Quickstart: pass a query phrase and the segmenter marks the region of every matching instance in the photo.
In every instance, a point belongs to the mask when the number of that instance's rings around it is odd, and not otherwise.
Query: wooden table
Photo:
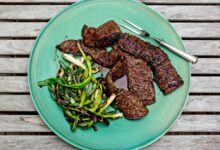
[[[220,149],[220,0],[141,0],[145,3],[164,15],[171,22],[183,39],[188,52],[198,56],[199,60],[198,64],[192,66],[192,76],[189,100],[181,116],[171,130],[163,137],[158,141],[145,149],[156,150],[161,149],[168,150],[194,150],[198,149],[203,150],[215,150]],[[29,93],[27,79],[27,67],[29,54],[33,43],[39,32],[44,26],[48,20],[68,5],[71,4],[77,0],[0,0],[0,150],[25,150],[29,149],[36,150],[40,149],[45,150],[65,150],[74,149],[59,138],[46,126],[38,115],[32,103]]]

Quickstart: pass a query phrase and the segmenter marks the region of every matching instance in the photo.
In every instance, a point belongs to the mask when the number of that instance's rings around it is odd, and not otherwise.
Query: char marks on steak
[[[77,43],[81,43],[80,44],[85,53],[91,56],[95,62],[104,67],[111,68],[120,60],[121,56],[122,55],[123,55],[121,51],[115,47],[109,52],[104,48],[90,48],[85,46],[81,41],[77,40],[66,40],[57,46],[57,48],[61,51],[65,53],[74,54],[74,55],[80,52],[79,51],[77,44]]]
[[[137,59],[132,56],[128,54],[125,54],[126,63],[127,67],[128,87],[129,91],[135,94],[142,102],[145,105],[153,104],[155,101],[155,92],[153,83],[152,72],[147,64],[147,62],[141,59]]]
[[[89,27],[86,25],[85,24],[82,30],[83,43],[87,46],[90,47],[105,47],[113,45],[120,37],[121,33],[121,31],[117,23],[112,20],[105,23],[97,28],[91,27]]]
[[[150,44],[150,43],[142,41],[142,40],[135,36],[124,33],[121,37],[119,41],[117,42],[117,46],[122,50],[133,55],[137,58],[143,59],[144,60],[149,63],[150,66],[154,74],[155,80],[159,87],[163,92],[164,94],[168,94],[175,90],[183,84],[183,82],[179,75],[177,73],[175,69],[172,65],[167,55],[159,48]]]
[[[77,54],[79,51],[77,44],[79,41],[80,40],[73,40],[69,39],[71,40],[66,40],[64,41],[60,44],[56,46],[59,50],[65,53],[72,54]]]
[[[122,112],[125,118],[133,120],[134,119],[139,119],[144,117],[148,112],[148,110],[143,104],[137,96],[131,93],[131,92],[124,89],[119,89],[114,85],[114,81],[121,77],[123,70],[127,67],[123,66],[126,65],[121,61],[119,61],[108,73],[106,77],[107,87],[110,92],[116,94],[116,99],[115,97],[116,104],[121,112]]]

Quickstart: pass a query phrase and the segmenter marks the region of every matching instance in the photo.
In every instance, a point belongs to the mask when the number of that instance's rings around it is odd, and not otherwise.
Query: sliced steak
[[[155,92],[153,83],[152,72],[150,68],[147,64],[147,62],[141,59],[137,59],[132,56],[128,54],[125,54],[126,63],[127,67],[128,87],[129,91],[135,94],[142,102],[145,105],[153,104],[155,101]]]
[[[56,46],[59,50],[65,53],[72,54],[77,54],[79,51],[77,44],[79,41],[80,40],[75,40],[69,39],[71,40],[66,40],[64,41],[60,44]]]
[[[140,58],[148,62],[154,74],[155,80],[159,87],[163,92],[164,94],[168,94],[175,90],[179,87],[184,83],[180,76],[177,73],[175,69],[170,62],[170,61],[167,55],[158,47],[154,46],[147,42],[142,41],[141,39],[135,36],[127,34],[122,34],[121,39],[117,42],[117,46],[122,50],[135,56],[136,58]]]
[[[123,62],[119,61],[108,73],[106,77],[107,87],[110,92],[116,94],[116,99],[115,97],[116,104],[121,112],[122,112],[125,118],[133,120],[134,119],[138,119],[142,118],[148,113],[148,109],[144,106],[139,98],[135,95],[131,93],[131,92],[124,89],[118,89],[114,84],[114,80],[118,80],[116,79],[121,76],[120,70],[122,70],[126,67]]]
[[[105,23],[97,28],[91,27],[89,27],[86,25],[85,24],[82,30],[83,43],[87,46],[90,47],[105,47],[113,45],[120,37],[121,33],[121,31],[117,23],[112,20]]]
[[[122,53],[122,52],[115,47],[109,52],[104,48],[92,48],[86,47],[83,43],[78,40],[66,40],[57,46],[57,48],[61,51],[65,53],[75,54],[79,53],[79,50],[77,45],[78,41],[81,45],[81,46],[85,53],[91,56],[95,62],[102,66],[109,68],[111,68],[120,60]]]

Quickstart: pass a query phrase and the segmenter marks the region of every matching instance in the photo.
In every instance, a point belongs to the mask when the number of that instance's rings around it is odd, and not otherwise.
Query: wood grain
[[[0,92],[12,92],[16,93],[25,92],[29,92],[28,85],[27,77],[22,77],[24,76],[20,77],[16,76],[17,77],[11,76],[9,77],[5,76],[7,77],[3,76],[0,76]]]
[[[213,56],[217,56],[220,55],[220,40],[185,40],[183,41],[185,46],[185,47],[187,51],[188,52],[195,55],[204,56],[202,55],[211,56],[209,55]]]
[[[139,0],[139,1],[152,4],[159,4],[157,3],[162,4],[211,4],[209,3],[215,4],[219,4],[220,2],[219,0],[171,0],[167,1],[161,0]],[[0,0],[0,2],[9,3],[16,3],[14,2],[19,3],[68,3],[66,2],[70,3],[77,2],[80,0]]]
[[[172,24],[176,29],[180,36],[181,36],[184,38],[220,38],[220,27],[219,29],[220,23],[172,23]],[[0,22],[0,27],[1,31],[0,33],[0,37],[36,37],[39,33],[39,32],[45,25],[45,23],[38,22],[32,23],[34,22]]]
[[[1,31],[0,33],[0,37],[31,37],[36,37],[44,26],[45,26],[46,23],[42,23],[38,22],[34,23],[13,22],[0,22],[0,27]]]
[[[185,40],[183,41],[188,52],[195,55],[204,56],[202,55],[209,56],[219,56],[220,54],[220,40]],[[31,49],[34,42],[34,40],[0,40],[0,55],[26,55],[30,54]]]
[[[37,115],[0,115],[0,132],[52,132],[44,123],[41,118]],[[182,115],[177,121],[176,123],[170,131],[173,132],[219,132],[220,130],[220,125],[219,127],[220,121],[220,115]]]
[[[214,37],[218,38],[220,34],[220,27],[219,29],[220,23],[172,23],[172,24],[178,33],[182,38],[207,38]]]
[[[0,40],[0,55],[26,55],[30,54],[31,49],[34,42],[34,40]]]
[[[31,112],[36,111],[36,110],[31,99],[30,95],[1,95],[0,98],[0,112],[14,112],[12,111],[19,112]]]
[[[28,65],[28,58],[0,58],[0,73],[27,73]]]
[[[170,6],[162,5],[158,5],[154,6],[149,6],[159,12],[163,15],[169,20],[176,20],[174,21],[182,20],[180,21],[185,20],[189,21],[190,20],[195,21],[206,20],[210,20],[214,21],[216,20],[220,20],[220,6],[182,6],[174,5]],[[69,5],[0,5],[0,19],[12,19],[16,20],[23,19],[50,19],[56,14],[63,9]]]
[[[216,76],[211,76],[209,77],[192,77],[191,80],[190,92],[195,93],[219,93],[220,91],[220,77]]]
[[[220,77],[216,76],[210,77],[212,76],[207,77],[203,77],[195,76],[191,78],[191,83],[190,92],[195,93],[220,93]],[[27,81],[27,77],[19,76],[0,76],[0,92],[12,93],[29,92]],[[8,82],[5,82],[6,81]]]
[[[202,150],[206,150],[210,149],[214,150],[218,150],[220,146],[220,135],[195,135],[187,136],[181,135],[177,136],[169,135],[170,136],[165,136],[160,139],[156,142],[154,143],[150,146],[143,149],[144,150],[168,150],[166,149],[172,150],[176,150],[177,145],[178,143],[178,150],[195,150],[197,149]],[[7,135],[8,136],[0,136],[0,140],[1,148],[5,150],[30,150],[30,145],[32,150],[62,150],[60,149],[69,150],[73,150],[77,149],[64,142],[59,138],[58,137],[53,135],[51,136],[25,136],[15,135],[11,136]]]
[[[28,58],[0,58],[0,73],[27,73],[28,65]],[[191,65],[191,70],[192,74],[220,74],[220,67],[217,66],[220,66],[220,59],[212,58],[199,58],[199,60],[197,64],[195,65]],[[208,67],[204,67],[205,65],[210,66]]]
[[[36,110],[31,99],[30,95],[1,95],[0,98],[0,112],[14,112],[12,111],[21,112],[36,112]],[[220,112],[220,96],[193,96],[191,95],[184,109],[184,112]],[[47,100],[51,100],[53,99],[49,99]]]

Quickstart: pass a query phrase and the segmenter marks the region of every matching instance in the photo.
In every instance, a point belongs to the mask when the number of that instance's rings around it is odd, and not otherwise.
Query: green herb
[[[105,125],[109,125],[108,119],[116,119],[124,116],[120,113],[117,113],[117,111],[112,111],[108,112],[106,110],[113,101],[115,97],[114,94],[107,98],[105,92],[106,88],[102,80],[92,77],[93,73],[92,72],[92,64],[90,56],[86,56],[79,44],[78,44],[81,54],[85,62],[78,60],[72,56],[64,55],[67,58],[65,59],[70,61],[69,63],[65,61],[61,60],[60,62],[60,68],[57,74],[57,78],[52,78],[38,82],[38,87],[48,86],[49,91],[52,97],[63,109],[65,117],[71,127],[72,131],[74,131],[79,127],[83,128],[87,128],[92,127],[95,131],[97,130],[96,125],[97,122],[103,123]]]

